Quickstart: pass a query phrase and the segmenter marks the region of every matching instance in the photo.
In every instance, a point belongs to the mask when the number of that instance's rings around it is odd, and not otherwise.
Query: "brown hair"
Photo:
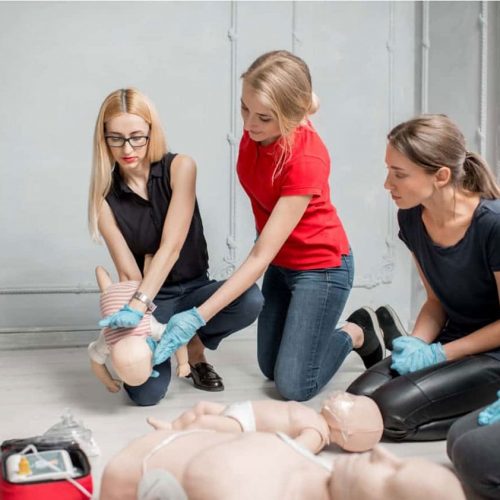
[[[467,191],[480,194],[481,198],[494,199],[500,198],[500,189],[494,176],[486,161],[480,155],[466,150],[465,139],[462,133],[458,128],[446,115],[438,114],[422,115],[402,123],[393,128],[387,137],[391,146],[430,174],[437,172],[441,167],[448,167],[451,172],[451,181],[453,185]]]

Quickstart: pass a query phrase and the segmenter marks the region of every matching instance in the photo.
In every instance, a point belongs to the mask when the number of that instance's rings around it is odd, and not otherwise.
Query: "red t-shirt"
[[[262,231],[280,197],[294,195],[312,195],[311,201],[301,219],[276,256],[272,263],[279,266],[296,270],[320,269],[340,266],[341,256],[349,254],[349,243],[344,229],[335,209],[330,200],[329,176],[330,168],[330,160],[328,152],[321,139],[310,123],[296,128],[291,155],[281,168],[279,174],[273,177],[281,152],[279,141],[266,146],[261,145],[250,138],[245,131],[240,143],[237,171],[242,186],[250,198],[258,233]]]

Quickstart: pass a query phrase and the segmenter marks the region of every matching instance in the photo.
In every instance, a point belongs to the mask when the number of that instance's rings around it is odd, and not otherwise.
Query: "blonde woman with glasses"
[[[207,321],[196,313],[196,308],[215,292],[223,283],[208,278],[208,252],[195,190],[196,178],[196,164],[188,155],[170,153],[156,112],[151,102],[137,88],[118,89],[108,95],[100,108],[94,133],[94,155],[89,198],[89,227],[94,240],[104,239],[115,266],[120,281],[139,281],[140,285],[131,300],[117,312],[101,321],[99,326],[112,328],[135,327],[149,309],[160,323],[165,323],[178,312],[188,309],[194,313],[188,321],[181,322],[180,328],[173,332],[166,330],[158,344],[154,356],[158,376],[137,387],[123,386],[130,397],[137,405],[155,405],[164,397],[170,381],[171,371],[170,359],[161,359],[165,343],[193,337],[187,347],[192,380],[197,388],[210,391],[224,390],[222,379],[205,359],[204,348],[216,349],[222,339],[252,323],[262,307],[262,296],[256,285],[236,296]],[[147,271],[143,272],[146,259],[148,263]]]

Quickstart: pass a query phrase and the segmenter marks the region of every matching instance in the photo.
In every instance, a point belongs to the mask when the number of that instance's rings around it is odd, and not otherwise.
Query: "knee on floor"
[[[295,383],[288,378],[287,380],[283,380],[283,377],[275,376],[275,382],[277,390],[284,399],[294,401],[307,401],[316,395],[318,391],[313,388],[305,386],[302,380],[302,383],[299,382]]]
[[[152,406],[157,404],[165,397],[166,391],[162,390],[152,390],[147,392],[142,392],[135,394],[129,394],[130,399],[139,406]]]
[[[257,285],[253,285],[250,289],[245,292],[241,299],[242,303],[241,310],[243,315],[248,323],[249,324],[253,322],[257,317],[262,309],[264,302],[264,298],[260,290]]]

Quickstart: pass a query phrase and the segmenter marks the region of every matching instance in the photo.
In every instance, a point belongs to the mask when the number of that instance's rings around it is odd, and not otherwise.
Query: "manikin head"
[[[152,351],[143,337],[133,336],[129,336],[122,339],[112,346],[110,354],[111,363],[116,373],[124,383],[130,386],[139,386],[146,382],[152,373]]]
[[[104,332],[108,331],[112,335],[119,335],[119,340],[107,345],[110,349],[110,359],[113,367],[120,379],[129,386],[136,386],[144,384],[150,376],[152,371],[152,352],[146,341],[146,337],[142,333],[149,330],[149,319],[147,313],[136,328],[123,328],[115,330],[105,329]],[[103,267],[99,266],[96,270],[96,276],[99,287],[103,294],[100,301],[101,316],[105,317],[117,311],[123,304],[124,300],[128,301],[140,283],[132,281],[113,284],[110,275]]]
[[[451,471],[440,465],[426,460],[414,458],[400,458],[389,452],[378,444],[370,452],[359,454],[341,455],[336,458],[329,486],[330,499],[335,500],[339,499],[347,500],[465,500],[465,495],[458,479]]]
[[[376,403],[371,399],[365,396],[359,396],[339,391],[333,391],[322,404],[321,413],[325,419],[330,429],[330,440],[338,445],[345,450],[357,452],[369,450],[380,441],[383,430],[383,419]]]

